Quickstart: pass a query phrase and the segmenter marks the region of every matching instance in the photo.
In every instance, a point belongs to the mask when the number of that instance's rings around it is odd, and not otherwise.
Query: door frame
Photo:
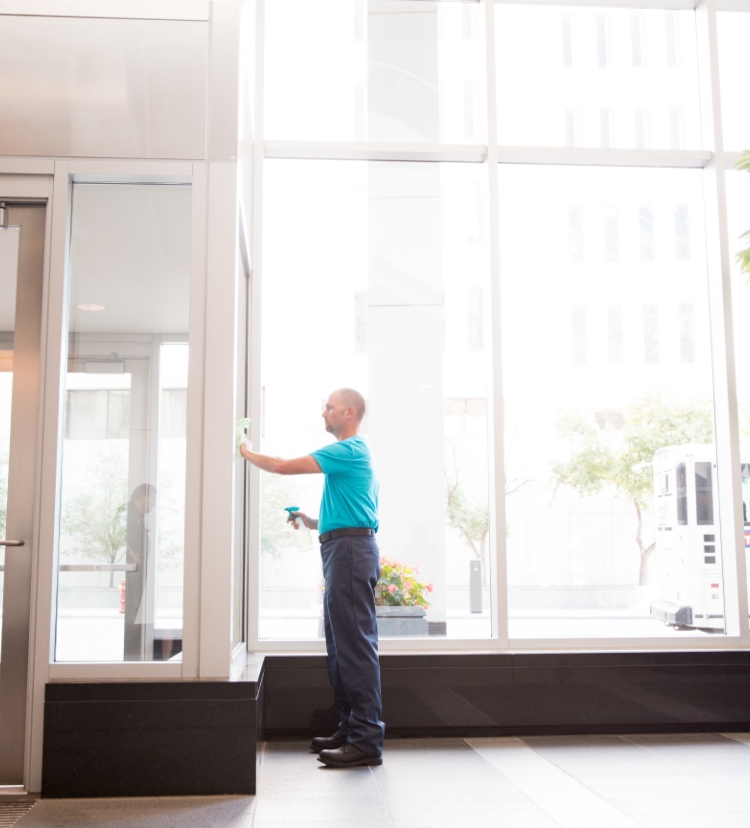
[[[42,447],[44,380],[45,332],[48,301],[50,246],[52,223],[51,197],[52,193],[52,165],[33,161],[15,165],[6,173],[6,164],[0,171],[0,198],[13,202],[36,202],[45,207],[44,244],[39,351],[39,376],[37,418],[34,453],[35,461],[33,487],[34,492],[33,531],[27,548],[31,559],[29,617],[28,631],[29,639],[26,685],[26,721],[25,725],[23,789],[29,790],[29,769],[32,710],[31,700],[35,684],[34,673],[36,630],[36,618],[37,582],[40,559],[40,546],[39,525]],[[19,786],[0,786],[0,791],[19,791]]]

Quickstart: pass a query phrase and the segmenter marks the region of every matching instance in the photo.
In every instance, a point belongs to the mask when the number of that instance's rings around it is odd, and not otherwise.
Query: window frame
[[[379,644],[381,652],[499,652],[508,650],[681,650],[750,648],[736,393],[725,176],[740,154],[724,152],[718,70],[717,10],[750,11],[750,0],[662,0],[655,7],[664,10],[692,10],[696,15],[703,150],[506,146],[498,144],[495,70],[495,3],[524,4],[524,0],[463,0],[477,3],[483,8],[487,144],[403,144],[401,143],[264,140],[264,5],[275,0],[255,0],[255,135],[253,148],[253,256],[250,409],[261,413],[261,416],[252,418],[252,439],[257,446],[261,439],[262,398],[260,381],[261,306],[262,307],[263,163],[265,158],[335,159],[342,160],[457,161],[486,165],[489,189],[491,395],[495,400],[503,399],[500,273],[498,164],[702,169],[712,333],[713,370],[719,524],[722,525],[727,632],[723,637],[509,638],[505,535],[504,442],[502,409],[490,405],[490,464],[492,639],[385,639]],[[267,652],[324,652],[323,640],[258,640],[260,542],[258,531],[250,532],[248,574],[248,651]],[[654,5],[643,0],[545,0],[544,5],[574,7],[596,5],[605,16],[609,8],[653,9]],[[251,526],[259,526],[259,470],[251,470],[249,504]]]

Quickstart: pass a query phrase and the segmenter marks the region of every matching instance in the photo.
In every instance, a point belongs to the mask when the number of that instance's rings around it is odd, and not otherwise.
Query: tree
[[[128,501],[127,484],[127,460],[118,445],[97,450],[94,460],[90,465],[86,477],[91,485],[64,503],[61,525],[62,530],[70,544],[66,552],[114,565],[125,551]],[[110,588],[113,584],[113,573],[110,573]]]
[[[286,522],[287,514],[284,510],[289,506],[299,505],[299,497],[295,488],[288,479],[281,475],[266,473],[261,473],[261,502],[260,507],[261,529],[261,552],[270,555],[277,560],[281,556],[282,550],[291,548],[296,545],[293,527]]]
[[[446,518],[449,525],[457,530],[475,558],[482,562],[483,579],[486,586],[489,582],[489,569],[486,558],[487,544],[489,533],[489,504],[487,499],[476,500],[467,495],[465,483],[471,475],[460,475],[457,454],[458,440],[447,441],[452,461],[450,466],[446,465],[445,475],[446,479]],[[509,472],[506,462],[505,477],[505,492],[506,496],[517,492],[534,478]]]
[[[653,489],[652,461],[657,451],[664,447],[688,443],[708,444],[713,442],[712,410],[709,401],[681,401],[654,392],[644,396],[625,412],[623,430],[600,430],[591,417],[579,412],[562,415],[558,422],[558,434],[568,443],[569,453],[566,458],[554,460],[551,469],[554,489],[567,485],[580,495],[592,495],[611,485],[618,494],[632,501],[637,517],[637,530],[635,540],[640,554],[639,585],[646,584],[648,563],[656,543],[645,544],[643,538],[643,513],[651,501]]]

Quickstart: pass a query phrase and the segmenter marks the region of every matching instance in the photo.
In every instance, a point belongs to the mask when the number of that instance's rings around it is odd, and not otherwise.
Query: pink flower
[[[414,567],[414,569],[416,574],[420,574],[420,569],[419,565],[418,565]]]
[[[430,593],[434,591],[434,585],[432,584],[427,584],[426,589],[428,593]]]
[[[389,593],[393,593],[397,591],[397,586],[394,584],[392,584],[388,586],[388,591]]]
[[[404,583],[404,588],[405,590],[409,590],[411,589],[413,585],[412,583],[407,581],[407,582]]]

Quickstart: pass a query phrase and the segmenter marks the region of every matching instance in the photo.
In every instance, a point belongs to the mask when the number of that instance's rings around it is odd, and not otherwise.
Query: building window
[[[472,286],[467,289],[467,314],[468,336],[468,350],[476,352],[484,350],[483,299],[483,292],[481,287]]]
[[[65,439],[78,440],[128,439],[130,424],[130,389],[75,389],[66,391],[66,410],[67,408]],[[128,374],[123,377],[129,380]]]
[[[464,138],[467,140],[472,140],[477,138],[477,117],[478,87],[479,85],[477,80],[464,80],[463,85],[463,91],[464,105],[463,109],[464,119]]]
[[[367,86],[366,82],[358,82],[354,84],[354,139],[357,141],[367,141]]]
[[[677,107],[670,107],[669,112],[670,148],[674,150],[678,150],[683,148],[683,116],[681,108]]]
[[[600,143],[602,148],[610,148],[613,144],[613,112],[609,109],[600,109]]]
[[[631,16],[631,37],[632,63],[633,67],[638,68],[643,67],[645,62],[644,55],[644,32],[643,30],[644,20],[642,15],[636,13]]]
[[[581,206],[570,206],[568,210],[569,250],[570,262],[577,263],[583,262],[583,211]]]
[[[606,262],[615,262],[619,260],[619,237],[617,207],[609,206],[604,208],[603,226],[604,224],[604,257]]]
[[[368,291],[364,290],[358,290],[354,292],[354,304],[355,316],[354,339],[356,353],[367,353],[368,337]]]
[[[596,34],[597,56],[597,66],[600,68],[607,68],[609,65],[609,27],[608,18],[604,15],[598,15],[596,18]]]
[[[574,365],[586,365],[587,359],[586,308],[582,305],[576,305],[571,308],[572,360]]]
[[[676,257],[678,261],[690,261],[690,246],[688,216],[688,208],[687,204],[679,204],[674,206],[675,237]]]
[[[574,18],[570,15],[565,15],[562,19],[562,39],[563,67],[567,69],[574,67]]]
[[[643,149],[647,147],[649,142],[648,133],[648,110],[644,107],[639,107],[635,109],[634,117],[635,129],[635,146],[639,149]]]
[[[638,208],[639,218],[640,256],[641,261],[653,261],[655,256],[654,247],[653,207],[650,205],[642,205]]]
[[[579,141],[578,138],[579,133],[578,126],[578,114],[576,110],[572,109],[567,109],[565,112],[565,140],[566,146],[571,147],[578,146]]]
[[[691,363],[695,362],[695,333],[694,310],[693,305],[685,304],[679,305],[679,331],[680,359],[682,363]]]
[[[465,39],[472,39],[474,36],[474,21],[475,19],[474,10],[471,5],[465,5],[462,6],[462,37]]]
[[[666,12],[665,29],[666,64],[670,67],[675,67],[679,65],[679,43],[678,22],[677,15],[672,12]]]
[[[622,318],[622,308],[618,305],[612,305],[607,308],[608,357],[609,364],[621,364],[623,361],[623,341]]]
[[[354,14],[354,38],[355,42],[364,42],[366,38],[367,4],[367,0],[354,0],[354,4],[353,8]]]
[[[647,364],[655,364],[659,362],[658,318],[658,307],[655,305],[645,305],[643,309],[644,351],[644,359]]]

